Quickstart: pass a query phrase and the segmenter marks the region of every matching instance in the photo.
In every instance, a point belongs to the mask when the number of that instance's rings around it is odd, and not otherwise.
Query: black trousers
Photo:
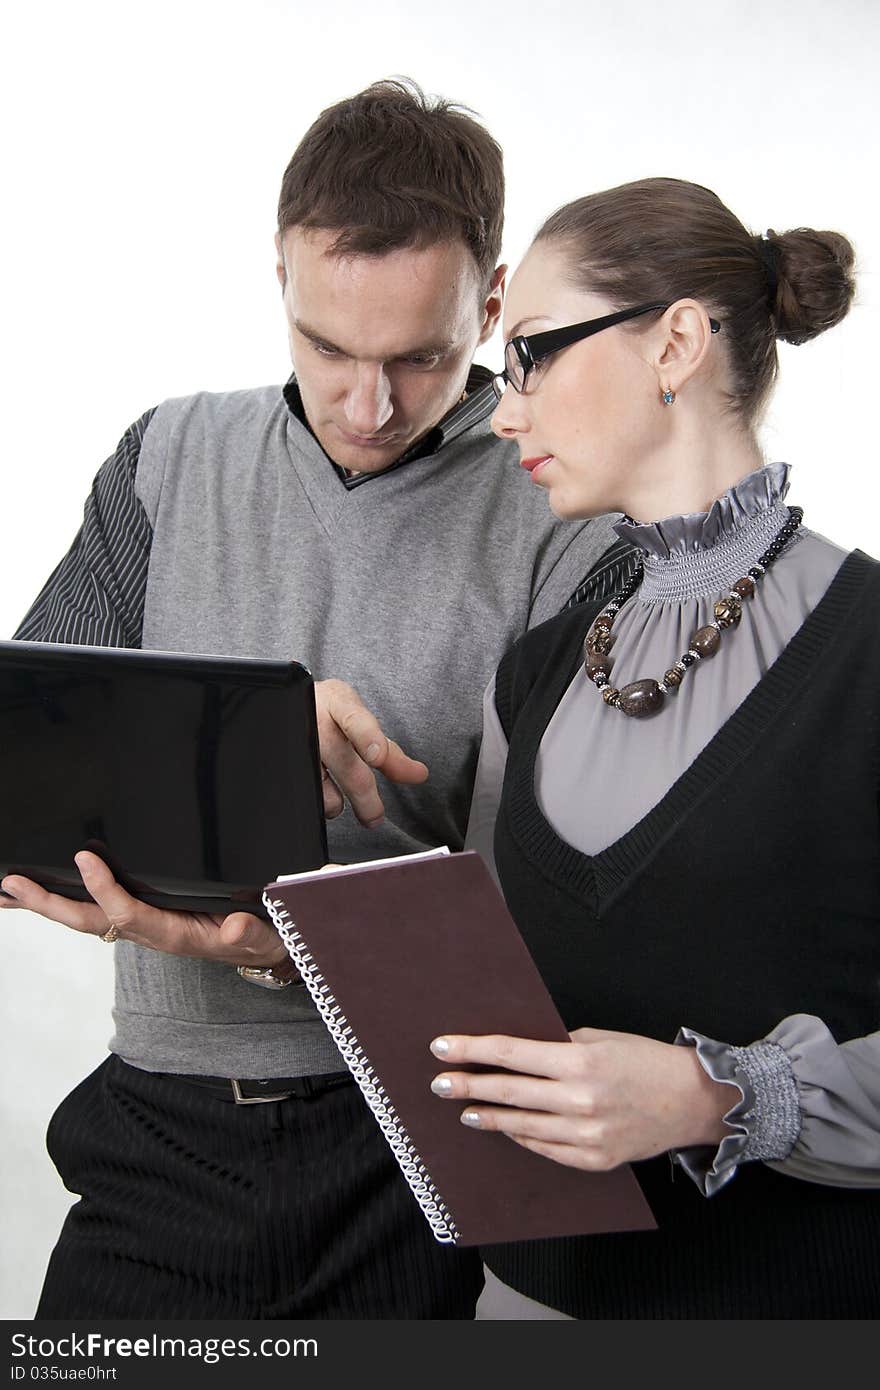
[[[239,1107],[176,1078],[145,1073],[111,1057],[64,1100],[50,1122],[47,1145],[67,1189],[82,1195],[68,1215],[48,1267],[36,1318],[359,1318],[472,1319],[483,1275],[477,1253],[438,1244],[355,1084],[310,1097]]]

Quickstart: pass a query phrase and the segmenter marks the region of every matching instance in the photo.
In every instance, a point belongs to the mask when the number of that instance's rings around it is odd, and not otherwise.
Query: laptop
[[[0,874],[19,873],[70,899],[88,899],[72,857],[81,848],[99,853],[128,892],[153,906],[222,914],[240,909],[266,916],[261,889],[280,873],[317,868],[328,860],[313,683],[309,670],[298,662],[12,641],[0,645]]]

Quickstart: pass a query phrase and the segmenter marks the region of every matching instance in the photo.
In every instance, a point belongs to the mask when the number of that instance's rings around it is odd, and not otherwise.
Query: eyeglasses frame
[[[505,362],[510,349],[515,352],[523,373],[522,385],[518,387],[510,375],[506,365],[502,372],[494,376],[492,382],[496,397],[500,400],[508,383],[520,394],[524,393],[529,375],[535,366],[552,354],[606,329],[652,311],[664,312],[671,306],[667,303],[653,303],[617,311],[601,317],[531,335],[515,335],[504,346]],[[721,322],[709,317],[710,332],[714,334],[720,331]]]

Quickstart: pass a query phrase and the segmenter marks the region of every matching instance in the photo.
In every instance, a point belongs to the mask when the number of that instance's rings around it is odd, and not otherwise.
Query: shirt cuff
[[[671,1152],[672,1161],[680,1165],[705,1196],[712,1196],[732,1179],[741,1162],[781,1160],[790,1153],[800,1133],[801,1111],[797,1087],[788,1055],[778,1044],[762,1040],[744,1047],[734,1047],[708,1038],[687,1028],[680,1028],[675,1044],[694,1046],[701,1066],[713,1080],[732,1083],[739,1089],[740,1098],[723,1117],[732,1132],[724,1136],[715,1150],[710,1146],[691,1146]]]

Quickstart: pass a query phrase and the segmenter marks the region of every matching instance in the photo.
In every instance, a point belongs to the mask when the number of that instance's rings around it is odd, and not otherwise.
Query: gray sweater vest
[[[348,812],[328,825],[331,859],[345,862],[403,853],[438,844],[462,847],[479,740],[482,692],[503,652],[517,635],[556,612],[614,538],[608,522],[557,522],[540,492],[518,466],[516,449],[493,436],[486,418],[430,455],[348,490],[308,430],[289,412],[278,387],[170,400],[157,409],[146,431],[138,464],[137,491],[153,529],[143,635],[144,648],[298,659],[318,678],[338,677],[351,683],[403,749],[428,763],[431,779],[420,787],[381,786],[387,817],[380,829],[364,830]],[[151,1070],[255,1078],[340,1070],[340,1058],[302,987],[272,993],[242,981],[231,966],[181,958],[118,943],[114,1050],[129,1063]]]

